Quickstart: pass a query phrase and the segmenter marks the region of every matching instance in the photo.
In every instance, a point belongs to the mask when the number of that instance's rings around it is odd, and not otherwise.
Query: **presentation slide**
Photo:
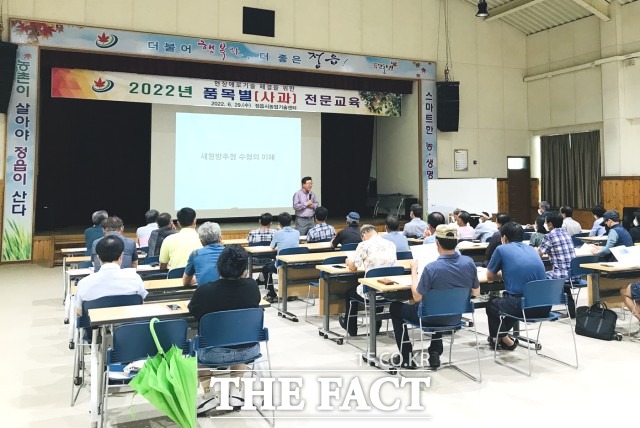
[[[268,112],[161,105],[153,105],[152,117],[151,190],[150,204],[152,208],[171,213],[174,217],[177,210],[187,206],[195,209],[199,218],[224,218],[258,216],[266,211],[276,214],[283,211],[292,212],[292,194],[300,188],[300,178],[308,174],[314,178],[314,191],[320,196],[320,115],[313,113]]]

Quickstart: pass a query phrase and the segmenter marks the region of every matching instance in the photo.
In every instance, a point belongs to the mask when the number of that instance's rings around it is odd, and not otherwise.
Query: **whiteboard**
[[[497,179],[493,178],[475,178],[471,179],[437,179],[427,181],[427,212],[439,211],[446,216],[456,208],[459,208],[473,214],[474,213],[478,214],[483,211],[487,211],[491,214],[498,212],[498,202]]]

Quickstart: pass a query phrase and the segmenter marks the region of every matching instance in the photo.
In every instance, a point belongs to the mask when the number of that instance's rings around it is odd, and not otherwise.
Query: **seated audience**
[[[346,216],[346,221],[347,227],[338,232],[335,237],[331,242],[332,247],[335,248],[341,245],[353,243],[359,243],[362,241],[359,227],[360,215],[355,212],[351,212]]]
[[[196,231],[196,212],[191,208],[185,207],[178,211],[177,215],[178,223],[180,229],[178,233],[172,234],[166,237],[162,243],[159,257],[160,269],[172,269],[186,266],[190,255],[193,251],[202,247],[200,240]]]
[[[495,250],[501,243],[501,234],[499,230],[492,236],[490,241],[485,252],[487,259],[482,265],[486,267],[490,261],[493,254]],[[496,218],[497,225],[499,229],[504,225],[510,222],[511,220],[509,215],[505,213],[499,213]]]
[[[535,249],[522,243],[523,235],[523,228],[515,222],[507,222],[499,228],[503,245],[496,248],[487,267],[487,280],[492,281],[504,280],[505,290],[502,297],[490,300],[486,309],[489,331],[488,341],[493,349],[498,341],[498,349],[513,351],[518,346],[518,339],[506,335],[514,326],[515,321],[510,318],[504,318],[499,332],[500,316],[501,312],[516,316],[522,316],[521,300],[525,284],[531,281],[545,279],[545,269],[541,259]],[[541,307],[528,309],[525,313],[528,318],[545,317],[550,313],[550,306]]]
[[[640,242],[640,211],[635,211],[637,212],[634,212],[633,226],[629,231],[631,237],[634,243],[639,242]]]
[[[426,265],[418,283],[417,261],[412,261],[411,270],[412,281],[411,288],[414,304],[409,304],[398,301],[391,302],[390,311],[396,343],[401,354],[401,358],[390,362],[394,365],[409,368],[415,367],[415,363],[412,359],[412,347],[410,343],[402,343],[402,338],[408,339],[407,329],[403,325],[405,319],[419,324],[419,314],[421,302],[427,299],[431,290],[442,290],[456,288],[463,288],[468,289],[470,295],[477,296],[480,290],[476,267],[474,262],[470,257],[461,255],[455,251],[458,240],[456,228],[451,225],[439,225],[436,230],[436,244],[439,255],[437,260]],[[428,351],[429,357],[428,361],[431,368],[436,368],[440,366],[440,356],[443,351],[442,336],[439,332],[432,336]],[[460,317],[442,317],[432,321],[444,326],[460,322]]]
[[[569,279],[570,267],[571,262],[576,256],[572,240],[563,227],[563,218],[558,212],[547,212],[546,219],[547,228],[549,232],[544,238],[538,249],[540,255],[548,254],[553,267],[552,270],[546,272],[546,279]],[[565,289],[568,301],[568,308],[570,317],[575,319],[575,302],[572,295],[570,286],[568,284]]]
[[[560,213],[564,219],[562,226],[570,237],[576,234],[581,233],[582,229],[580,224],[572,218],[573,210],[570,206],[564,206],[560,208]]]
[[[157,219],[158,229],[152,231],[149,238],[148,245],[148,257],[159,256],[160,250],[163,242],[166,237],[175,233],[177,233],[170,214],[165,212],[159,215]]]
[[[445,217],[441,212],[435,211],[429,214],[427,218],[427,225],[428,225],[423,234],[424,240],[423,245],[434,243],[436,238],[435,233],[438,225],[445,224]],[[457,228],[457,224],[455,227]]]
[[[592,254],[597,255],[602,258],[606,258],[608,260],[614,260],[615,258],[611,253],[610,249],[614,247],[623,245],[628,247],[633,246],[633,241],[628,231],[620,224],[620,220],[618,212],[614,210],[608,210],[603,215],[603,220],[601,224],[603,226],[608,230],[608,238],[606,244],[603,246],[597,247],[592,250]]]
[[[197,283],[199,287],[205,284],[215,281],[220,277],[217,266],[217,261],[224,248],[220,243],[222,238],[220,226],[216,223],[212,222],[204,222],[198,229],[198,235],[203,247],[193,251],[189,257],[182,280],[185,286]]]
[[[121,269],[125,246],[121,238],[113,234],[108,234],[97,241],[95,248],[97,257],[100,261],[102,267],[99,271],[80,280],[75,295],[75,306],[78,316],[82,315],[82,305],[83,301],[89,301],[108,296],[139,294],[144,299],[148,293],[145,289],[142,279],[135,271],[127,269]]]
[[[487,238],[490,238],[498,231],[496,223],[492,221],[492,215],[487,211],[483,211],[480,215],[479,223],[474,230],[474,234],[473,239],[478,240],[481,242],[485,242]]]
[[[382,238],[377,232],[374,226],[366,224],[362,226],[361,230],[362,240],[355,251],[353,258],[346,258],[345,263],[351,271],[356,271],[359,269],[364,269],[365,273],[374,268],[395,266],[397,261],[396,250],[395,244]],[[346,310],[346,314],[339,317],[341,326],[346,329],[349,335],[353,336],[357,335],[357,316],[358,304],[349,305],[350,302],[353,298],[360,302],[364,301],[361,291],[362,287],[359,286],[348,291],[345,296]],[[376,327],[376,331],[380,329],[381,322],[379,321]],[[383,308],[375,309],[381,312]]]
[[[316,223],[307,233],[307,243],[331,241],[336,235],[335,228],[327,223],[326,222],[328,215],[328,209],[320,205],[315,212],[315,219]]]
[[[422,220],[423,210],[422,206],[418,204],[413,204],[410,208],[410,215],[411,221],[405,224],[403,231],[404,235],[408,237],[417,238],[422,237],[424,231],[427,227],[427,223]]]
[[[224,248],[217,260],[216,265],[221,278],[197,288],[187,307],[198,323],[205,314],[215,312],[259,307],[261,298],[257,283],[248,276],[248,255],[245,249],[237,245],[231,245]],[[211,364],[223,364],[227,361],[257,357],[260,353],[260,345],[256,343],[252,345],[235,346],[227,348],[208,347],[198,356],[203,362]],[[242,391],[242,382],[240,388],[230,385],[229,394],[229,404],[234,407],[242,406],[244,402]],[[217,407],[219,400],[208,391],[197,410],[199,414]],[[230,376],[241,378],[246,368],[245,364],[230,366]],[[211,374],[201,377],[203,385],[207,391]]]
[[[458,228],[458,223],[457,225],[459,215],[463,210],[460,208],[455,208],[451,213],[449,217],[449,223],[453,224],[456,229]]]
[[[470,214],[466,211],[461,211],[458,216],[457,222],[458,228],[458,240],[471,240],[474,238],[475,232],[474,228],[469,225],[471,218]]]
[[[606,233],[605,227],[601,225],[602,221],[602,217],[605,213],[605,209],[601,206],[596,206],[591,210],[595,220],[589,233],[589,236],[602,236]]]
[[[104,210],[100,210],[92,213],[92,220],[93,226],[85,229],[84,234],[85,239],[86,255],[91,256],[91,251],[94,241],[98,239],[103,237],[103,230],[101,225],[104,220],[108,218],[108,213]]]
[[[262,243],[265,245],[269,245],[273,237],[273,234],[277,231],[271,227],[273,216],[268,212],[262,214],[258,222],[259,224],[259,228],[250,231],[247,237],[249,244],[255,244]]]
[[[102,227],[104,236],[115,236],[123,242],[124,248],[122,256],[122,260],[120,264],[122,268],[137,268],[138,263],[137,262],[138,258],[136,244],[132,239],[128,238],[123,235],[124,227],[122,220],[116,216],[109,217],[102,222]],[[96,250],[97,244],[104,238],[100,238],[93,242],[91,252],[92,260],[95,272],[99,271],[101,267],[101,263]]]
[[[551,208],[550,204],[546,201],[541,201],[539,205],[538,214],[538,215],[542,216],[545,212],[550,210]]]
[[[386,230],[388,232],[381,237],[394,243],[396,247],[396,252],[405,251],[410,251],[407,237],[403,234],[398,231],[399,227],[399,221],[397,217],[393,215],[388,215],[385,220]]]
[[[159,211],[152,209],[145,213],[145,219],[147,224],[138,228],[136,232],[137,240],[139,247],[148,247],[149,239],[152,231],[158,229],[157,219],[159,215]]]
[[[278,215],[279,227],[280,229],[275,232],[270,245],[272,249],[276,249],[279,254],[283,249],[296,248],[300,246],[300,232],[292,227],[291,228],[292,219],[290,214],[286,212],[283,212]],[[271,279],[273,274],[278,272],[274,262],[271,262],[263,267],[262,271],[264,278],[268,278],[266,286],[268,290],[265,300],[271,303],[277,302],[277,294]]]
[[[548,232],[546,224],[547,222],[546,217],[541,215],[536,219],[535,226],[535,231],[530,237],[529,241],[529,245],[533,247],[538,247],[542,242],[545,236]]]

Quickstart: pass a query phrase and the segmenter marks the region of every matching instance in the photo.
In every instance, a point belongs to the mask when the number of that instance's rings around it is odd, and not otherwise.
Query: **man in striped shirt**
[[[250,231],[247,238],[249,244],[265,243],[262,245],[269,245],[271,241],[276,230],[271,228],[272,220],[272,216],[269,212],[261,214],[259,221],[259,228]]]
[[[328,210],[324,207],[320,206],[315,210],[315,215],[316,225],[307,232],[307,242],[311,243],[314,242],[324,242],[331,241],[335,237],[336,233],[334,227],[325,223],[328,216]]]

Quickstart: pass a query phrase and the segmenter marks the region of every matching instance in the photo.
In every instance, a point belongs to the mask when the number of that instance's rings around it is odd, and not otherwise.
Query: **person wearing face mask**
[[[474,234],[473,239],[478,240],[481,242],[485,242],[487,238],[493,237],[491,236],[498,231],[496,223],[493,222],[491,214],[487,211],[483,211],[480,216],[479,223],[476,227]]]
[[[545,212],[549,211],[551,207],[549,203],[546,201],[541,201],[538,208],[537,212],[539,216],[545,216]],[[528,224],[524,226],[524,227],[528,229],[532,228],[536,229],[535,224]]]
[[[634,243],[639,242],[640,242],[640,211],[636,211],[633,215],[634,215],[633,226],[629,231],[629,232]]]
[[[610,248],[623,245],[628,247],[633,246],[633,241],[629,233],[620,223],[620,218],[618,212],[614,210],[609,210],[604,213],[601,225],[609,229],[607,243],[603,246],[594,248],[592,254],[596,255],[602,258],[607,258],[609,259],[613,257],[611,253]]]
[[[539,216],[536,220],[535,228],[535,232],[531,236],[529,240],[529,245],[533,247],[538,247],[542,242],[544,238],[548,232],[546,221],[544,216]]]
[[[595,219],[592,228],[589,233],[589,236],[603,236],[606,232],[605,227],[601,225],[602,221],[602,217],[605,213],[605,209],[601,206],[598,205],[591,209],[593,215]]]

